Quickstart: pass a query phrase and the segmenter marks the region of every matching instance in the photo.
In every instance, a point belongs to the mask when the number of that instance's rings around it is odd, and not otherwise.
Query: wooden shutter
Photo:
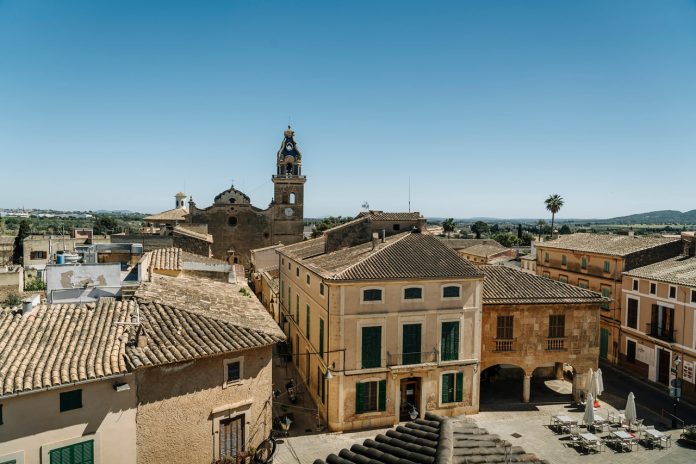
[[[94,464],[94,444],[93,440],[89,440],[53,450],[49,451],[49,456],[50,464]]]
[[[441,349],[442,353],[441,358],[444,361],[454,360],[458,359],[459,337],[459,322],[442,322],[442,332]]]
[[[421,362],[421,324],[405,324],[403,327],[403,349],[402,364],[417,364]]]
[[[356,383],[356,397],[355,401],[356,409],[356,414],[361,414],[363,411],[364,386],[364,384],[360,383]]]
[[[374,327],[363,327],[362,332],[362,368],[375,368],[381,366],[381,326],[376,326]]]
[[[457,372],[456,374],[455,401],[460,402],[462,401],[463,397],[463,372]]]
[[[385,411],[386,409],[386,380],[381,380],[380,382],[379,380],[378,393],[378,410],[381,411]]]
[[[444,403],[449,403],[449,393],[451,386],[451,382],[452,374],[445,374],[441,376],[442,381],[442,385],[441,402]]]
[[[306,336],[309,341],[310,339],[310,305],[307,305],[306,308]]]
[[[323,358],[324,356],[324,320],[320,318],[319,323],[319,352],[321,357]]]

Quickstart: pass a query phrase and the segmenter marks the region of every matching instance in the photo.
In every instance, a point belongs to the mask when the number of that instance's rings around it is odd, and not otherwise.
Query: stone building
[[[478,364],[479,360],[482,274],[434,236],[417,231],[382,235],[383,226],[373,229],[370,215],[363,215],[353,221],[326,231],[323,236],[279,249],[281,326],[288,336],[293,362],[330,430],[349,430],[395,424],[414,413],[422,416],[426,411],[449,415],[476,412],[478,408]]]
[[[562,235],[556,239],[536,244],[536,271],[538,275],[565,282],[598,292],[612,300],[601,307],[600,356],[613,362],[618,360],[622,306],[621,290],[622,282],[622,272],[674,257],[682,252],[683,246],[680,237],[620,235],[578,233],[567,235]]]
[[[27,312],[0,308],[0,326],[4,334],[0,349],[0,430],[0,461],[28,464],[55,463],[208,463],[226,456],[236,456],[258,445],[271,432],[272,346],[285,337],[263,307],[249,292],[241,293],[238,285],[188,277],[155,276],[142,287],[135,299],[124,301],[104,298],[93,304],[38,305]]]
[[[620,365],[638,376],[666,386],[672,386],[674,379],[682,380],[681,392],[683,396],[696,399],[696,382],[694,371],[696,364],[696,258],[692,255],[683,255],[643,267],[636,268],[624,273],[621,296],[625,310],[621,322],[621,338],[619,351]]]
[[[484,274],[481,349],[481,370],[483,379],[491,379],[499,373],[501,365],[514,375],[518,376],[521,383],[520,393],[523,402],[530,402],[532,377],[542,378],[552,376],[562,378],[564,364],[572,366],[574,373],[574,397],[578,399],[577,391],[585,389],[584,376],[590,369],[597,369],[599,350],[599,335],[600,305],[609,301],[597,293],[546,278],[536,276],[504,266],[490,265],[481,265],[477,268]],[[482,380],[482,391],[486,388]]]
[[[206,208],[198,208],[192,198],[189,202],[189,213],[187,217],[187,224],[206,224],[208,232],[213,236],[212,250],[213,256],[220,259],[227,259],[231,256],[243,265],[248,266],[250,259],[250,250],[280,243],[291,244],[303,240],[303,225],[304,185],[306,178],[302,173],[302,155],[296,143],[294,130],[288,127],[276,156],[276,172],[272,177],[274,188],[273,198],[268,208],[262,210],[252,205],[249,196],[232,187],[217,195],[212,205]]]
[[[13,264],[13,258],[15,249],[16,237],[17,236],[3,235],[0,232],[0,266],[8,266]]]

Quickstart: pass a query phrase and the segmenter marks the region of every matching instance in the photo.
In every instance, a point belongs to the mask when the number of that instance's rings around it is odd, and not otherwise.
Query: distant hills
[[[621,224],[696,224],[696,209],[684,212],[673,210],[664,210],[641,213],[625,216],[618,217],[600,221],[603,222]]]

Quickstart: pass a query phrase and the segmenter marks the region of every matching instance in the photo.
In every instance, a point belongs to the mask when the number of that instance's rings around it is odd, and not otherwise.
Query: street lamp
[[[672,385],[670,389],[670,394],[673,398],[673,406],[672,425],[672,429],[675,429],[677,426],[677,407],[679,403],[681,394],[681,386],[679,376],[679,367],[682,361],[678,354],[675,358],[674,363],[673,373],[676,377],[671,381]]]

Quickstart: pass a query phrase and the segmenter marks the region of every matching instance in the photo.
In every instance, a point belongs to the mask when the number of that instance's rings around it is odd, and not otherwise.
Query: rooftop
[[[176,225],[173,230],[173,233],[183,235],[205,241],[209,243],[213,243],[213,236],[209,234],[201,233],[190,229],[182,225]]]
[[[627,276],[642,278],[674,284],[687,286],[696,287],[696,257],[677,256],[673,258],[642,267],[633,269],[623,274]]]
[[[476,245],[487,244],[496,244],[502,246],[496,241],[492,239],[457,239],[441,237],[440,238],[445,244],[451,248],[456,250],[467,249]]]
[[[374,221],[406,221],[411,220],[415,221],[424,218],[419,212],[387,212],[375,210],[360,212],[356,217],[357,218],[368,216]]]
[[[539,243],[536,246],[540,248],[563,249],[573,251],[585,252],[616,256],[626,256],[630,254],[648,249],[671,242],[680,241],[680,238],[673,237],[653,236],[637,236],[581,233],[575,233],[575,234],[563,235],[552,241]]]
[[[464,253],[468,254],[481,257],[486,257],[509,250],[505,247],[497,242],[494,241],[493,243],[488,243],[476,245],[464,249]]]
[[[534,455],[526,453],[521,447],[512,446],[498,436],[490,434],[484,429],[479,428],[471,421],[456,423],[451,419],[426,413],[426,418],[404,424],[377,436],[373,439],[366,439],[362,445],[357,444],[348,449],[343,449],[337,454],[331,454],[324,460],[316,459],[313,464],[351,464],[380,463],[447,464],[454,463],[515,462],[537,463],[544,462]],[[512,447],[506,452],[506,445]],[[510,461],[506,461],[509,452]]]
[[[179,248],[171,247],[169,248],[164,248],[156,249],[149,253],[150,255],[150,269],[163,270],[181,270],[182,256],[182,250]]]
[[[181,208],[175,208],[143,218],[143,220],[147,222],[166,221],[184,221],[185,217],[188,213],[187,209]]]
[[[273,344],[284,339],[284,335],[256,299],[240,296],[238,286],[199,279],[195,281],[156,276],[153,285],[139,292],[137,300],[119,301],[104,297],[96,303],[39,305],[26,315],[9,308],[0,309],[0,380],[0,397],[31,391],[51,388],[128,373],[137,368],[167,364]],[[136,342],[136,326],[117,325],[116,322],[135,322],[139,313],[141,327],[147,336],[147,346],[139,348]],[[169,284],[173,279],[187,285],[192,294],[187,299],[182,296],[182,288]]]
[[[428,234],[407,232],[386,237],[384,242],[378,241],[374,246],[372,241],[345,248],[329,253],[324,253],[324,237],[295,244],[280,249],[280,253],[301,261],[306,266],[326,279],[339,280],[377,280],[415,278],[477,278],[482,276],[474,266],[465,260],[435,237]]]
[[[483,287],[483,304],[538,304],[561,303],[567,304],[578,303],[599,303],[611,301],[597,293],[547,278],[533,275],[506,266],[492,265],[482,265],[478,267],[485,275]]]

